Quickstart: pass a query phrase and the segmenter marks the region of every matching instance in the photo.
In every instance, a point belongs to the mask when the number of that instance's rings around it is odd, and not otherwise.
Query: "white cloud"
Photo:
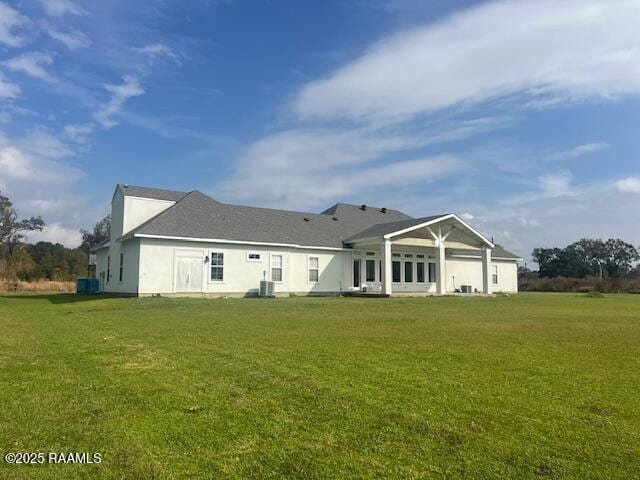
[[[19,180],[30,179],[36,174],[32,167],[30,159],[20,150],[13,146],[9,145],[7,146],[0,147],[0,166],[3,173],[0,175],[10,180]]]
[[[70,139],[77,143],[87,143],[87,136],[91,134],[94,130],[94,125],[89,123],[90,124],[69,124],[64,127],[64,134]]]
[[[558,161],[570,159],[580,157],[603,149],[607,148],[607,144],[603,142],[598,142],[596,143],[590,143],[577,146],[571,149],[551,154],[546,157],[546,160],[553,161]]]
[[[158,57],[166,56],[172,60],[179,65],[181,65],[180,56],[169,47],[167,45],[156,43],[157,44],[152,44],[136,49],[139,53],[146,55],[150,63],[151,63]]]
[[[17,98],[21,93],[20,87],[16,85],[5,80],[4,76],[0,72],[0,98],[8,99]]]
[[[80,246],[82,239],[79,229],[68,228],[57,222],[45,225],[42,231],[31,232],[27,236],[27,240],[32,243],[42,241],[61,244],[68,248],[74,248]]]
[[[45,24],[45,30],[50,37],[60,42],[71,50],[90,47],[91,43],[90,39],[83,33],[77,30],[60,31],[48,24]]]
[[[464,220],[470,221],[474,219],[475,218],[473,214],[466,212],[461,214],[461,218]]]
[[[71,0],[40,0],[46,12],[50,16],[57,17],[61,17],[66,14],[75,15],[83,15],[87,13],[86,11]]]
[[[8,5],[6,3],[0,2],[0,42],[11,47],[19,47],[24,43],[23,39],[15,34],[13,30],[28,23],[28,19],[19,12]]]
[[[572,193],[571,184],[572,176],[567,172],[558,172],[560,173],[549,174],[539,177],[540,188],[542,193],[546,198],[567,195]]]
[[[616,182],[615,187],[619,192],[630,193],[640,193],[640,177],[627,177]]]
[[[301,118],[348,118],[360,120],[388,121],[452,107],[522,94],[529,100],[547,101],[551,99],[611,98],[619,95],[640,93],[640,30],[636,19],[640,16],[640,3],[636,0],[566,0],[512,0],[483,4],[451,16],[440,22],[396,34],[376,43],[363,56],[339,69],[328,77],[308,84],[301,90],[294,103],[294,110]]]
[[[55,82],[55,78],[46,71],[43,65],[50,65],[54,62],[52,56],[43,52],[28,52],[10,59],[4,63],[11,71],[19,72],[47,82]]]
[[[96,121],[105,128],[111,128],[119,123],[113,118],[118,115],[123,108],[126,101],[130,98],[144,94],[144,90],[135,76],[122,76],[123,83],[120,85],[113,85],[107,84],[103,86],[111,94],[111,98],[106,104],[102,105],[94,115]]]

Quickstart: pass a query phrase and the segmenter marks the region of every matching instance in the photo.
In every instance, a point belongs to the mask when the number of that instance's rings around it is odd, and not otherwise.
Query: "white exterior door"
[[[202,292],[203,267],[204,261],[201,256],[188,256],[183,254],[176,257],[176,276],[175,283],[176,293]]]

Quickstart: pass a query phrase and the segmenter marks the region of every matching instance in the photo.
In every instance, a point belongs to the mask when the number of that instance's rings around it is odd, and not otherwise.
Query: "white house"
[[[276,294],[305,294],[376,293],[390,295],[414,295],[441,294],[465,291],[485,293],[517,291],[517,256],[496,245],[455,214],[447,214],[413,218],[397,210],[339,203],[318,214],[250,207],[220,203],[198,191],[180,192],[118,184],[112,199],[112,223],[110,240],[96,249],[97,262],[96,269],[101,291],[140,295],[237,296],[256,295],[262,279],[274,281]]]

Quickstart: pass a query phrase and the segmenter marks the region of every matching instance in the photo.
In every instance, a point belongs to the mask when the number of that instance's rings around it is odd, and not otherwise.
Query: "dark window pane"
[[[429,262],[428,267],[428,280],[431,284],[436,282],[436,264],[432,262]]]
[[[375,261],[373,260],[366,260],[366,281],[369,282],[374,282],[375,280]]]
[[[353,265],[353,286],[357,288],[360,286],[360,260],[354,260]]]
[[[402,281],[401,280],[401,262],[397,261],[393,261],[392,264],[392,281],[397,283]]]
[[[422,283],[426,282],[425,281],[425,266],[423,262],[418,262],[417,265],[417,282]]]
[[[409,283],[413,282],[413,262],[405,262],[404,266],[405,268],[405,282]]]

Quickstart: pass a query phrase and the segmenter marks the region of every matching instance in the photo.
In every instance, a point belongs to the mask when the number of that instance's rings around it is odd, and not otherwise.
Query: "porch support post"
[[[483,289],[483,294],[492,294],[491,281],[491,277],[492,273],[491,268],[491,252],[492,254],[491,248],[484,247],[482,251],[482,267]]]
[[[387,239],[384,239],[381,245],[381,257],[382,263],[381,280],[382,294],[387,295],[391,295],[392,291],[392,268],[391,257],[392,259],[391,250],[391,240]]]
[[[444,242],[440,238],[437,242],[437,246],[436,279],[436,290],[438,294],[446,294],[446,267],[445,246]]]

